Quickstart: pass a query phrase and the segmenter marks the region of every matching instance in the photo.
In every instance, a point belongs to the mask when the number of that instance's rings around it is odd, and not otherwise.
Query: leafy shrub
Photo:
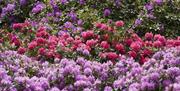
[[[20,22],[20,23],[24,22],[28,17],[29,19],[29,13],[33,7],[34,3],[35,5],[36,0],[29,0],[31,1],[27,0],[29,1],[25,0],[1,0],[0,3],[0,10],[1,8],[0,12],[1,10],[0,15],[0,23],[1,27],[0,28],[4,27],[5,28],[9,28],[10,25],[16,22]],[[42,0],[38,0],[40,1]]]
[[[137,21],[135,22],[138,23],[134,25],[135,27],[136,32],[140,35],[144,35],[147,32],[152,32],[154,33],[163,35],[169,37],[175,37],[179,35],[180,35],[180,26],[179,28],[180,22],[180,9],[179,5],[180,1],[176,0],[175,1],[169,0],[166,1],[162,0],[155,0],[150,2],[145,5],[143,10],[142,11],[139,15],[139,17]],[[140,22],[140,26],[139,24]]]

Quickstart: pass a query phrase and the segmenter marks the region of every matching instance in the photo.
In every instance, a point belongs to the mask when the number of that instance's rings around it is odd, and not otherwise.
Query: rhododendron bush
[[[180,91],[180,86],[179,81],[180,77],[179,58],[180,53],[179,18],[179,1],[165,0],[100,0],[0,0],[0,91]]]
[[[15,50],[20,54],[26,54],[37,59],[37,60],[41,60],[45,59],[52,60],[55,58],[74,58],[74,59],[80,56],[82,56],[90,60],[96,60],[101,62],[105,62],[109,60],[113,61],[113,63],[117,61],[121,56],[122,55],[126,55],[132,57],[136,60],[142,64],[150,58],[153,53],[159,50],[168,47],[180,46],[180,42],[179,38],[173,39],[167,39],[163,36],[159,34],[146,33],[141,39],[137,34],[133,33],[132,30],[123,30],[124,22],[122,21],[117,21],[115,22],[111,22],[111,24],[101,23],[95,23],[95,26],[91,30],[81,31],[72,32],[72,31],[67,32],[63,31],[59,31],[57,35],[52,34],[50,30],[49,32],[46,27],[41,26],[33,31],[33,27],[27,22],[23,23],[17,23],[13,24],[13,30],[9,32],[3,31],[3,33],[2,38],[4,35],[4,42],[2,39],[2,46],[6,46],[6,48],[1,48],[2,50],[6,50],[10,49]],[[124,34],[122,35],[119,37],[120,34]]]
[[[0,84],[0,89],[3,91],[20,91],[24,90],[33,91],[75,91],[73,90],[79,91],[83,90],[84,91],[111,91],[115,90],[136,91],[180,91],[180,81],[179,83],[180,75],[180,70],[179,66],[180,60],[180,51],[179,47],[175,48],[171,48],[164,51],[160,51],[154,54],[152,58],[142,66],[136,62],[131,58],[126,58],[124,55],[114,66],[112,62],[101,63],[94,61],[89,61],[83,58],[78,58],[75,60],[65,58],[61,60],[57,59],[53,60],[55,61],[54,65],[46,61],[39,61],[33,60],[24,55],[21,55],[14,51],[7,51],[0,54]]]

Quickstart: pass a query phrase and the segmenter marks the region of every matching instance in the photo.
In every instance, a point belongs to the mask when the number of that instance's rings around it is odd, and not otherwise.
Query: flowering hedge
[[[65,22],[70,21],[76,25],[77,21],[79,20],[84,22],[84,26],[85,28],[89,28],[92,24],[94,22],[98,20],[101,21],[105,21],[108,19],[118,20],[121,19],[126,20],[135,19],[137,14],[140,10],[138,6],[142,5],[145,2],[142,2],[142,3],[137,0],[135,2],[129,1],[130,2],[116,0],[114,1],[91,0],[86,1],[84,0],[62,0],[58,1],[54,0],[37,0],[39,1],[33,0],[30,1],[26,0],[13,0],[9,1],[1,0],[0,3],[1,1],[0,7],[2,8],[0,13],[1,15],[1,22],[4,24],[2,25],[11,24],[15,22],[22,22],[29,18],[34,23],[44,23],[49,27],[53,28],[54,29],[59,29],[59,27],[65,23]],[[91,17],[88,16],[91,15]],[[130,15],[129,16],[129,17],[126,16]]]
[[[24,55],[21,55],[14,51],[7,51],[0,54],[0,84],[0,90],[7,91],[27,90],[30,91],[71,91],[75,90],[82,91],[80,90],[87,91],[102,91],[100,90],[109,91],[115,90],[136,91],[144,90],[149,91],[180,91],[180,70],[179,66],[180,60],[179,56],[180,54],[180,47],[175,48],[171,48],[164,51],[160,51],[155,54],[148,62],[141,66],[131,58],[122,57],[117,64],[113,65],[113,63],[111,62],[104,63],[102,64],[98,62],[89,61],[83,58],[78,58],[75,60],[67,59],[65,58],[61,60],[55,59],[54,65],[46,61],[36,61],[31,59]]]
[[[87,0],[89,1],[81,0],[62,0],[58,1],[54,0],[37,0],[39,1],[33,0],[30,1],[26,0],[12,0],[8,1],[4,0],[1,0],[0,3],[0,15],[1,15],[0,19],[0,23],[1,27],[5,27],[5,25],[7,29],[12,23],[17,22],[23,22],[26,20],[30,20],[34,25],[41,24],[39,25],[44,24],[48,27],[53,30],[62,29],[62,25],[67,22],[71,22],[72,24],[76,26],[83,25],[83,28],[88,28],[92,27],[92,23],[97,21],[102,22],[108,21],[108,19],[111,19],[115,21],[119,20],[123,20],[127,22],[125,29],[133,28],[139,35],[143,36],[146,32],[152,32],[157,34],[158,33],[165,36],[175,37],[179,35],[179,29],[180,29],[178,25],[180,24],[179,17],[179,9],[178,5],[179,1],[175,0],[176,1],[152,0],[148,0],[144,1],[134,0],[124,1],[116,0],[112,1],[92,0]],[[165,31],[167,32],[162,32]]]
[[[147,33],[141,38],[131,30],[124,30],[125,23],[121,20],[116,22],[110,21],[107,23],[95,23],[94,27],[91,28],[91,30],[69,30],[73,25],[69,22],[66,26],[66,22],[64,27],[68,29],[68,31],[64,31],[60,30],[57,34],[50,31],[44,26],[40,26],[36,30],[28,21],[24,23],[17,23],[13,24],[13,30],[9,31],[2,31],[1,40],[1,45],[2,43],[1,49],[2,51],[11,49],[12,50],[18,51],[19,54],[25,54],[29,56],[37,58],[37,60],[44,60],[53,61],[54,58],[76,58],[79,56],[85,57],[86,59],[99,61],[100,62],[105,62],[110,59],[114,64],[122,55],[126,55],[132,57],[137,61],[142,64],[148,60],[156,51],[163,49],[167,47],[174,47],[180,45],[180,40],[178,36],[176,39],[167,39],[163,36],[159,34]]]
[[[0,0],[0,91],[180,91],[180,51],[179,22],[179,1],[165,0]]]

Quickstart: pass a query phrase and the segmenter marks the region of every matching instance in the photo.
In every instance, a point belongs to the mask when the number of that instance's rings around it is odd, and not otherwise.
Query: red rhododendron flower
[[[70,36],[70,34],[68,33],[63,33],[61,36],[65,39],[69,38]]]
[[[156,40],[160,38],[162,36],[159,34],[157,34],[154,36],[154,40]]]
[[[61,59],[62,57],[62,55],[58,53],[55,53],[54,57],[55,55],[55,58],[57,58]]]
[[[133,41],[132,39],[126,39],[125,41],[126,45],[130,46]]]
[[[134,58],[138,57],[137,56],[137,53],[134,51],[130,51],[128,52],[129,56],[130,56]]]
[[[158,39],[162,44],[163,46],[166,42],[166,38],[163,36],[159,37]]]
[[[176,40],[174,44],[176,46],[180,46],[180,40]]]
[[[107,49],[110,47],[110,46],[107,41],[102,41],[100,45],[102,48]]]
[[[43,38],[36,38],[36,40],[38,44],[42,44],[46,43],[46,40]]]
[[[142,53],[144,56],[148,56],[152,54],[152,51],[149,49],[144,49]]]
[[[130,47],[133,51],[137,51],[136,52],[140,50],[141,47],[139,43],[135,42],[133,42],[130,46]]]
[[[45,31],[41,31],[36,33],[36,37],[48,37],[49,35],[50,34]]]
[[[15,39],[13,43],[16,45],[14,46],[20,46],[21,44],[19,40],[17,38],[16,41]]]
[[[173,47],[175,43],[175,41],[171,39],[168,39],[166,43],[166,46],[169,47]]]
[[[34,41],[28,44],[28,49],[32,50],[37,46],[37,42]]]
[[[40,55],[44,55],[46,53],[45,48],[40,48],[39,47],[38,52]]]
[[[26,48],[21,47],[19,48],[18,48],[17,52],[20,54],[24,54],[26,52]]]
[[[124,53],[125,51],[124,46],[121,44],[116,44],[115,49],[119,51],[120,53]]]
[[[13,29],[20,29],[24,26],[20,23],[17,23],[13,24]]]
[[[74,50],[76,50],[78,47],[79,46],[73,45],[72,45],[71,49]]]
[[[124,26],[124,22],[120,20],[121,21],[116,21],[115,24],[117,27],[121,27]]]
[[[107,54],[107,58],[111,60],[114,60],[118,58],[118,55],[114,52],[108,52]]]
[[[149,46],[148,47],[154,46],[153,45],[152,41],[145,41],[145,46]]]
[[[147,40],[152,40],[153,36],[153,34],[151,33],[147,33],[146,32],[145,37]]]
[[[143,64],[148,61],[148,59],[141,55],[140,58],[140,59],[139,63],[142,64]]]

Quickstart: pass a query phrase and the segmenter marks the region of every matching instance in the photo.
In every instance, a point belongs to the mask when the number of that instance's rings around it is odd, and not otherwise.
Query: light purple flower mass
[[[17,51],[8,51],[0,53],[0,89],[4,89],[7,91],[12,91],[11,88],[17,91],[21,90],[36,91],[77,91],[81,90],[88,91],[111,91],[115,90],[130,91],[142,91],[147,90],[153,91],[158,88],[159,89],[168,90],[173,88],[173,91],[179,91],[180,87],[180,78],[179,57],[176,56],[180,54],[180,46],[175,48],[171,48],[164,51],[160,51],[154,55],[151,59],[142,66],[137,63],[131,58],[124,58],[120,60],[115,64],[113,66],[112,62],[102,63],[91,61],[89,61],[81,57],[76,60],[69,59],[65,58],[60,61],[57,61],[53,64],[47,62],[42,62],[34,60],[24,55],[17,54]],[[176,62],[173,61],[176,60]]]

